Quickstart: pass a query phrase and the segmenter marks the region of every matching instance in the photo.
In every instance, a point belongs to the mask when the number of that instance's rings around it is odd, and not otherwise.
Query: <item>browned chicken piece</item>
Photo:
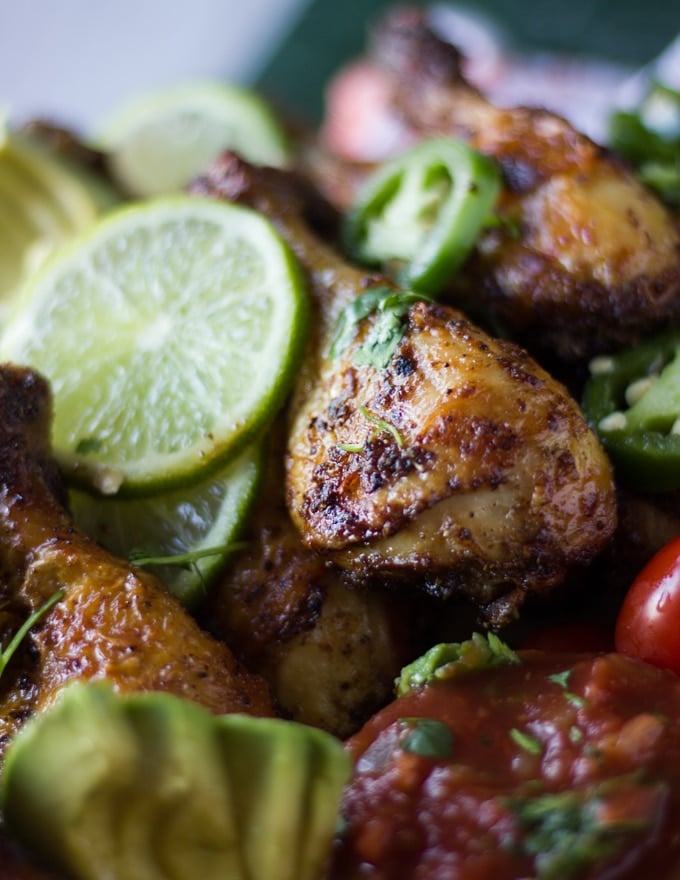
[[[615,501],[610,464],[572,397],[523,351],[511,343],[493,340],[450,307],[420,302],[411,306],[404,318],[403,336],[384,370],[357,364],[355,355],[376,322],[375,312],[360,322],[356,338],[339,358],[329,356],[338,311],[367,289],[386,286],[386,281],[348,266],[313,233],[303,220],[304,207],[291,175],[271,169],[256,169],[226,153],[193,190],[244,202],[271,216],[306,270],[316,309],[315,330],[292,406],[287,465],[287,502],[293,520],[308,547],[324,553],[362,580],[374,574],[422,584],[438,595],[464,594],[475,599],[496,623],[510,616],[528,591],[543,591],[561,582],[571,567],[589,562],[607,544],[616,523]]]
[[[505,184],[497,213],[506,222],[484,231],[475,254],[452,283],[450,293],[460,307],[485,311],[530,350],[572,362],[634,343],[644,335],[680,320],[680,232],[677,221],[652,193],[642,186],[624,163],[580,133],[561,117],[541,109],[498,109],[462,77],[459,51],[430,30],[423,11],[406,8],[393,11],[374,31],[369,57],[344,73],[329,94],[328,115],[324,129],[325,145],[345,157],[383,159],[422,138],[445,135],[459,138],[499,161]],[[329,193],[347,199],[350,193],[329,161],[317,163],[321,176],[329,175]],[[367,126],[345,124],[352,114],[369,120]],[[366,140],[364,155],[356,139]]]
[[[0,683],[0,745],[4,745],[28,715],[49,705],[66,682],[76,679],[108,678],[119,691],[167,691],[195,701],[217,713],[246,712],[258,715],[274,714],[265,680],[243,671],[226,646],[207,635],[156,579],[103,550],[75,529],[58,497],[49,444],[51,408],[48,386],[42,378],[27,369],[6,365],[0,368],[0,580],[4,601],[14,614],[26,618],[60,589],[65,595],[37,624],[26,639],[32,652],[23,651],[24,664],[10,667]]]
[[[393,590],[359,588],[347,583],[342,571],[304,546],[286,511],[282,441],[285,427],[278,427],[270,450],[267,477],[247,537],[248,546],[210,592],[204,615],[209,625],[251,669],[265,676],[283,712],[296,721],[319,727],[343,738],[356,731],[372,713],[392,698],[394,682],[402,667],[420,653],[412,596]]]

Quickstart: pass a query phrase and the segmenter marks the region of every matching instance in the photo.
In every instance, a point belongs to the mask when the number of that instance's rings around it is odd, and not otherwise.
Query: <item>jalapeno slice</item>
[[[360,262],[381,266],[402,285],[429,294],[436,294],[443,288],[472,249],[485,223],[490,220],[500,188],[500,171],[493,160],[473,150],[463,142],[448,138],[437,138],[419,144],[384,164],[365,181],[356,203],[345,217],[345,241],[349,254]]]
[[[660,335],[635,348],[610,357],[595,359],[591,364],[591,377],[585,385],[582,405],[588,421],[598,434],[622,481],[633,488],[648,491],[668,491],[680,488],[680,330]]]

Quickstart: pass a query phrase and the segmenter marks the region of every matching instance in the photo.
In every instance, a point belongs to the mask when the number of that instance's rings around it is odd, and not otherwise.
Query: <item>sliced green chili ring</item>
[[[680,488],[680,433],[676,433],[680,423],[680,330],[662,334],[637,347],[594,363],[591,367],[593,374],[585,386],[582,405],[589,423],[597,433],[613,462],[619,477],[632,488],[648,491],[670,491]],[[626,399],[626,391],[645,378],[651,380],[648,389],[631,405]]]
[[[360,262],[381,266],[396,277],[400,284],[434,295],[445,286],[472,249],[483,227],[491,218],[500,188],[500,173],[496,163],[463,143],[449,138],[437,138],[419,144],[384,164],[365,181],[356,203],[346,216],[344,233],[348,253]]]

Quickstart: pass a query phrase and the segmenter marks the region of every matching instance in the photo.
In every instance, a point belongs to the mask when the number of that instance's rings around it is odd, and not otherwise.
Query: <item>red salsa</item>
[[[343,800],[343,831],[337,842],[333,879],[372,878],[390,880],[509,880],[516,878],[551,880],[653,877],[657,880],[680,876],[680,677],[618,654],[580,655],[525,651],[518,664],[478,670],[450,680],[430,682],[388,705],[347,743],[356,768]]]

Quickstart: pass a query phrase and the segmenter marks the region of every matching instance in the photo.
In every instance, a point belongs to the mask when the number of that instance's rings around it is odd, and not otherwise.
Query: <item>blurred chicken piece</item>
[[[0,831],[0,863],[2,880],[65,880],[64,876],[59,876],[52,871],[36,864],[30,856],[14,841],[9,839],[4,833]]]
[[[293,720],[319,727],[343,738],[355,732],[374,712],[392,698],[394,682],[401,668],[424,648],[418,641],[412,594],[348,585],[340,570],[304,546],[288,515],[284,498],[283,424],[273,430],[267,477],[249,532],[248,546],[210,592],[204,614],[208,626],[226,641],[248,668],[263,675],[268,682],[283,712]]]
[[[245,202],[271,217],[305,268],[316,307],[315,329],[292,405],[287,465],[287,502],[292,517],[307,547],[324,553],[362,580],[373,574],[421,584],[438,596],[464,594],[483,606],[493,624],[507,620],[529,591],[542,591],[562,582],[571,567],[589,562],[607,543],[616,524],[615,502],[610,463],[567,392],[516,345],[493,340],[449,307],[419,302],[404,317],[404,334],[385,370],[355,363],[355,355],[376,320],[375,313],[362,320],[352,345],[337,359],[329,356],[339,310],[365,290],[388,285],[385,279],[368,275],[346,264],[306,225],[310,218],[323,216],[315,202],[308,203],[291,174],[251,166],[227,153],[193,187],[194,192]]]
[[[36,625],[28,635],[21,654],[22,665],[13,664],[0,682],[0,746],[4,745],[28,715],[49,705],[66,682],[73,679],[108,678],[119,691],[161,690],[189,698],[217,713],[246,712],[258,715],[274,714],[265,681],[242,670],[226,647],[203,633],[175,599],[152,577],[114,557],[77,532],[58,498],[57,481],[49,450],[50,396],[46,381],[27,369],[7,365],[0,367],[0,582],[6,607],[22,618],[41,607],[58,589],[65,595]]]
[[[323,145],[342,160],[377,162],[424,138],[443,135],[459,138],[499,161],[506,187],[497,212],[503,222],[484,232],[475,255],[452,282],[450,294],[458,305],[476,315],[482,310],[527,348],[550,358],[574,362],[633,343],[646,334],[680,321],[680,229],[671,214],[633,175],[621,161],[577,131],[561,117],[541,109],[495,107],[462,77],[460,53],[431,30],[422,9],[396,9],[375,29],[369,56],[340,73],[328,91],[327,115],[322,134]],[[350,175],[341,173],[331,160],[322,156],[315,164],[326,193],[346,206],[358,178],[356,166]]]

